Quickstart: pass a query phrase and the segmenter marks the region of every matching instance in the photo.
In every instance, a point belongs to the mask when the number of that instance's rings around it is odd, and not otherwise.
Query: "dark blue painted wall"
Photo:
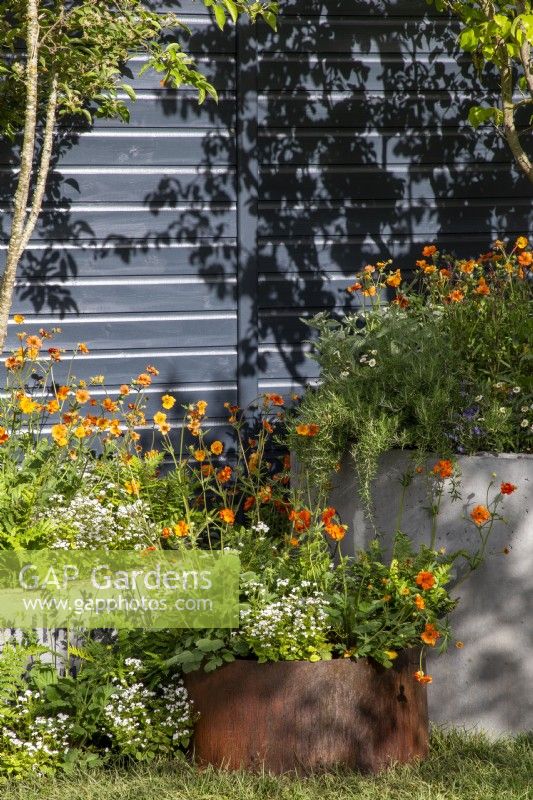
[[[243,401],[264,390],[288,392],[314,374],[301,341],[309,334],[299,319],[323,308],[347,308],[350,302],[344,290],[352,274],[368,261],[393,257],[400,266],[411,266],[423,243],[434,240],[463,253],[483,250],[495,234],[524,232],[531,228],[531,187],[513,168],[505,146],[490,129],[476,135],[464,120],[473,97],[483,96],[471,64],[454,53],[456,32],[442,17],[427,15],[424,0],[283,0],[278,33],[258,24],[256,35],[246,22],[230,33],[217,32],[202,4],[183,0],[181,6],[192,33],[189,46],[221,92],[220,102],[198,107],[192,92],[161,89],[156,75],[134,80],[139,61],[130,65],[138,96],[129,127],[112,121],[98,122],[93,130],[61,131],[46,208],[21,269],[15,310],[42,325],[61,322],[67,346],[85,339],[92,351],[83,363],[83,376],[104,373],[116,386],[150,362],[161,370],[150,392],[154,409],[164,391],[176,393],[182,403],[205,398],[214,417],[223,420],[223,401]],[[0,146],[1,202],[6,209],[15,154]]]

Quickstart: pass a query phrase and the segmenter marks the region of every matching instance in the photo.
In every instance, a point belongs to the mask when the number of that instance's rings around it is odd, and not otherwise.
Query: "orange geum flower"
[[[205,401],[201,401],[196,402],[196,407],[200,415],[203,416],[205,415],[208,405],[209,404]]]
[[[322,522],[326,525],[330,523],[336,514],[336,509],[332,507],[328,507],[324,509],[321,515]]]
[[[346,288],[346,291],[351,294],[355,293],[363,288],[361,283],[357,281],[351,285]]]
[[[165,413],[161,412],[156,412],[156,413],[153,418],[154,423],[159,426],[165,424],[167,420],[167,416]]]
[[[75,428],[73,432],[75,437],[76,436],[79,440],[87,436],[88,432],[85,426],[84,425],[80,425]]]
[[[419,610],[424,610],[425,608],[425,601],[423,597],[419,594],[417,594],[414,599],[414,602],[416,606]]]
[[[130,480],[125,482],[124,487],[127,493],[131,495],[139,495],[141,486],[140,487],[140,482],[135,479]]]
[[[219,440],[215,440],[210,446],[210,448],[211,452],[215,455],[221,455],[224,449],[224,445]]]
[[[158,428],[161,434],[166,435],[170,432],[171,428],[170,423],[169,425],[166,421],[158,426]]]
[[[219,510],[218,515],[221,520],[227,524],[233,524],[235,520],[235,514],[231,509],[227,508],[222,508],[224,509]]]
[[[5,428],[0,426],[0,445],[6,443],[10,437]]]
[[[447,299],[449,302],[458,303],[463,301],[465,296],[461,290],[456,289],[447,294]]]
[[[102,402],[102,406],[106,411],[113,412],[117,411],[118,407],[118,406],[117,402],[112,400],[110,397],[106,397]]]
[[[141,373],[133,382],[142,386],[143,386],[147,387],[151,385],[152,381],[151,376],[145,373]]]
[[[161,533],[161,537],[165,539],[168,539],[172,534],[172,530],[170,527],[166,526],[162,529]]]
[[[432,572],[428,571],[420,571],[416,577],[416,584],[424,590],[429,590],[435,585],[436,581],[435,577]]]
[[[530,266],[533,262],[533,254],[528,251],[523,251],[517,258],[518,262],[522,267],[526,267]]]
[[[272,488],[269,486],[264,486],[259,489],[258,494],[259,500],[264,504],[269,503],[272,498]]]
[[[437,253],[437,247],[434,245],[427,245],[422,249],[422,254],[424,258],[430,257]]]
[[[466,261],[464,260],[459,262],[459,269],[461,273],[466,274],[471,274],[476,266],[476,262],[472,259]]]
[[[112,419],[109,423],[108,427],[110,432],[113,436],[117,437],[121,435],[122,431],[120,420],[116,419]]]
[[[15,314],[13,318],[14,322],[19,325],[24,323],[25,322],[25,318],[23,315],[19,314]]]
[[[160,375],[159,374],[159,370],[155,367],[151,365],[147,365],[146,370],[146,372],[154,376]]]
[[[121,386],[120,384],[119,391],[120,395],[125,396],[129,395],[130,391],[130,387],[126,384],[122,384]]]
[[[345,537],[347,529],[347,525],[336,524],[331,522],[325,525],[325,529],[328,536],[335,541],[341,541]]]
[[[400,269],[397,269],[395,272],[390,274],[387,278],[385,282],[387,286],[395,288],[399,287],[402,281],[402,278]]]
[[[266,400],[267,400],[274,405],[279,406],[283,406],[284,404],[284,400],[282,396],[274,393],[275,394],[266,394],[265,396]]]
[[[433,624],[428,622],[425,626],[424,630],[420,637],[424,643],[430,646],[434,646],[441,635],[437,628]]]
[[[78,353],[83,354],[87,354],[89,353],[89,349],[85,343],[82,342],[78,343],[77,348]]]
[[[4,363],[7,370],[14,370],[19,369],[22,365],[24,361],[23,356],[17,355],[7,357]]]
[[[243,505],[243,509],[244,511],[248,511],[254,506],[256,501],[254,496],[248,496],[244,501]]]
[[[320,429],[320,426],[316,424],[312,423],[310,424],[302,424],[298,425],[295,429],[297,434],[303,436],[311,437],[316,436]]]
[[[75,397],[77,402],[81,404],[87,403],[90,398],[90,394],[87,390],[83,389],[78,389],[76,392]]]
[[[203,477],[207,478],[211,476],[213,474],[214,470],[213,466],[209,464],[202,464],[201,469],[201,473]]]
[[[375,285],[371,285],[365,288],[364,288],[362,292],[363,296],[370,297],[376,296],[377,290]]]
[[[270,434],[274,433],[274,429],[272,425],[268,420],[264,419],[262,422],[262,426],[265,431]]]
[[[311,512],[307,509],[303,509],[299,511],[292,510],[289,515],[289,519],[293,522],[294,529],[298,532],[302,532],[308,530],[310,526],[312,517]]]
[[[490,294],[491,290],[483,277],[480,277],[477,285],[474,290],[474,294],[482,296],[486,296]]]
[[[176,402],[176,400],[173,396],[166,394],[162,396],[162,407],[168,410],[172,409]]]
[[[194,450],[193,455],[196,461],[201,462],[205,461],[207,454],[205,450],[201,449],[196,449],[198,450]]]
[[[524,236],[519,236],[515,242],[515,246],[519,249],[524,249],[528,244],[528,239]]]
[[[65,400],[68,396],[70,392],[70,388],[67,386],[61,386],[57,388],[56,392],[56,396],[58,400]]]
[[[431,675],[427,675],[421,670],[417,670],[413,675],[414,679],[418,682],[422,684],[431,684],[433,679]]]
[[[440,459],[434,466],[432,471],[434,475],[438,476],[443,480],[452,476],[453,474],[453,465],[450,460]]]
[[[232,469],[230,466],[226,466],[217,472],[217,477],[219,482],[223,484],[228,482],[231,478],[232,474]]]
[[[63,352],[59,349],[60,348],[52,347],[48,349],[48,352],[52,361],[56,362],[56,363],[61,361],[61,352]]]
[[[517,488],[517,486],[511,483],[507,482],[502,482],[500,486],[500,492],[505,495],[509,495],[513,493]]]
[[[103,375],[96,375],[90,377],[90,383],[96,385],[100,385],[104,384],[105,380],[105,376]]]
[[[57,424],[51,427],[51,435],[54,440],[58,446],[63,446],[67,445],[68,441],[68,430],[66,425],[62,424]]]
[[[42,347],[43,341],[38,337],[33,335],[26,338],[26,343],[29,348],[38,350]]]
[[[19,407],[22,412],[27,414],[31,414],[40,409],[40,405],[29,397],[27,395],[23,395],[19,400]]]
[[[479,527],[480,527],[487,523],[492,517],[491,513],[486,506],[482,505],[475,506],[470,514],[470,516],[474,523]]]
[[[173,526],[173,530],[175,535],[180,538],[186,537],[189,532],[189,526],[185,520],[180,520],[177,524]]]

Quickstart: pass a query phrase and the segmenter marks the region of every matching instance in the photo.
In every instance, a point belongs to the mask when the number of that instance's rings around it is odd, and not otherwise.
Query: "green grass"
[[[433,734],[431,755],[426,761],[412,766],[394,768],[376,777],[367,778],[355,773],[337,773],[297,779],[291,776],[277,777],[207,770],[199,772],[182,761],[159,763],[148,767],[137,765],[127,770],[96,770],[74,776],[32,781],[0,788],[0,798],[8,800],[533,800],[533,739],[527,736],[492,742],[482,735],[453,732],[437,732]]]

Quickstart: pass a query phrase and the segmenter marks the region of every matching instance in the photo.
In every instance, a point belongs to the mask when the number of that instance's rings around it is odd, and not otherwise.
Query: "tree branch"
[[[508,144],[515,159],[521,169],[533,184],[533,164],[522,146],[515,122],[515,105],[513,101],[513,89],[514,85],[511,65],[505,44],[500,45],[501,61],[501,92],[503,116],[504,120],[503,131]]]
[[[7,327],[14,289],[17,268],[21,253],[20,246],[23,236],[33,165],[36,135],[38,96],[39,6],[39,0],[27,0],[26,15],[26,49],[27,53],[26,76],[26,96],[24,130],[20,161],[20,168],[14,200],[13,216],[4,272],[0,288],[0,351],[4,347],[7,331]]]

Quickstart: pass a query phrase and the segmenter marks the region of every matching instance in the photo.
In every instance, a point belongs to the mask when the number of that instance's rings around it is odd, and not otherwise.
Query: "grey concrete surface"
[[[501,480],[517,484],[517,491],[505,498],[500,511],[507,521],[495,523],[486,560],[452,595],[460,597],[459,607],[450,615],[454,636],[447,654],[429,656],[427,670],[434,678],[429,688],[430,718],[436,724],[482,729],[492,735],[533,731],[533,455],[496,455],[482,454],[458,459],[461,475],[461,499],[454,502],[445,495],[438,520],[437,546],[453,549],[476,546],[477,530],[467,518],[474,504],[486,504],[487,486],[494,481],[491,496],[498,491]],[[402,490],[400,479],[412,464],[411,455],[393,450],[382,458],[379,473],[373,487],[376,509],[375,525],[388,544],[398,525],[398,512]],[[358,497],[353,467],[347,457],[335,479],[330,501],[349,528],[345,549],[356,550],[366,546],[375,533],[371,524],[366,520]],[[400,528],[416,540],[429,542],[430,518],[427,508],[427,477],[417,474],[407,493]],[[465,642],[461,650],[454,646],[455,640]],[[431,457],[426,464],[430,469],[437,459]]]

